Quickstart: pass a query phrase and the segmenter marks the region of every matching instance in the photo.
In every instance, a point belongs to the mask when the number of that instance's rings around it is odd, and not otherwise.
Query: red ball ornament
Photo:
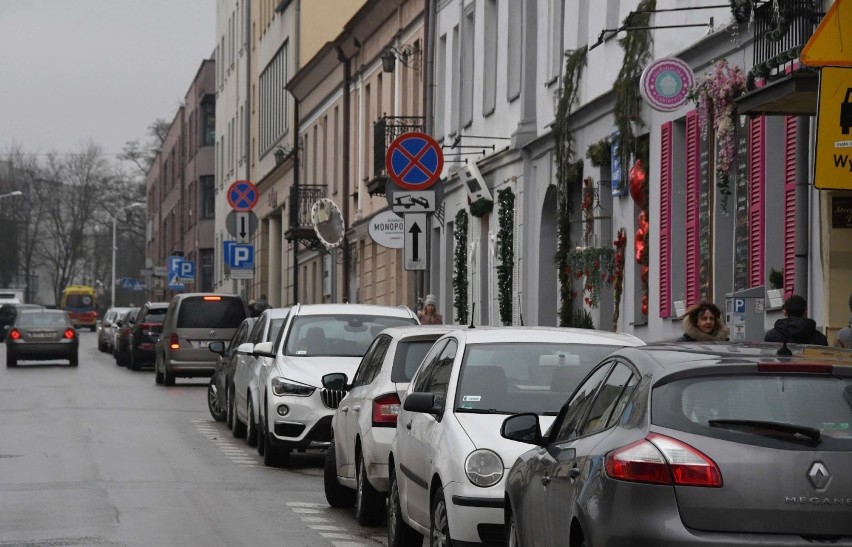
[[[640,275],[642,283],[647,286],[649,273],[649,267],[647,266],[642,266],[640,271]]]
[[[643,295],[642,300],[641,308],[643,315],[648,315],[648,299],[647,295]]]
[[[640,229],[638,229],[635,234],[634,248],[635,252],[635,259],[637,262],[641,262],[641,258],[645,248],[645,233]]]
[[[645,209],[647,199],[646,176],[645,170],[641,160],[637,159],[633,166],[629,172],[629,188],[630,194],[637,206],[641,209]]]
[[[639,226],[643,233],[647,235],[649,232],[649,224],[647,219],[647,215],[646,211],[642,210],[639,214],[638,219]]]

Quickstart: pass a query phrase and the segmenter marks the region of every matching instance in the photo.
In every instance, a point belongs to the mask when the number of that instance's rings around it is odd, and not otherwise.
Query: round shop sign
[[[403,248],[405,243],[404,232],[405,224],[404,220],[391,211],[388,210],[375,215],[370,219],[368,228],[370,237],[378,244],[387,248],[398,249]]]
[[[646,67],[642,74],[640,82],[640,88],[642,95],[652,108],[661,111],[672,111],[677,109],[685,103],[690,90],[694,83],[694,74],[690,66],[678,58],[668,57],[654,61]]]

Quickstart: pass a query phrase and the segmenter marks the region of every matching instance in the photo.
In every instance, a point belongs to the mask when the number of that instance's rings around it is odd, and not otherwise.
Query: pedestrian
[[[806,300],[798,295],[793,295],[782,305],[782,311],[785,317],[776,321],[774,327],[765,334],[765,342],[795,343],[828,346],[827,337],[817,330],[815,321],[806,317]]]
[[[249,303],[249,307],[250,311],[252,317],[259,317],[263,311],[270,308],[270,306],[268,303],[266,294],[261,294],[259,298],[255,300],[251,300]]]
[[[701,302],[690,307],[686,312],[683,318],[683,326],[684,334],[676,341],[681,342],[714,341],[723,341],[728,340],[729,334],[729,329],[722,318],[720,308],[715,304],[708,302]]]
[[[439,325],[443,324],[443,319],[441,314],[437,310],[437,300],[435,296],[429,293],[424,300],[424,309],[418,313],[418,317],[422,325]]]
[[[852,347],[852,292],[849,297],[849,302],[850,314],[848,326],[842,328],[837,334],[834,346],[848,349]]]

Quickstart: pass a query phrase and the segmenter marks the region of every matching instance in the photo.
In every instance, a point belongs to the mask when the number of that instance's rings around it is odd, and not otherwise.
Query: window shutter
[[[690,111],[686,117],[686,177],[685,232],[686,250],[685,256],[686,288],[685,295],[687,307],[698,302],[699,294],[699,147],[700,132],[697,111]]]
[[[764,199],[765,177],[765,116],[760,116],[750,119],[749,176],[749,279],[751,288],[763,285],[765,276],[764,259]]]
[[[661,144],[660,183],[660,209],[659,240],[658,245],[660,252],[659,273],[659,317],[668,318],[671,314],[671,245],[670,241],[671,229],[671,192],[672,170],[672,121],[661,125],[660,140]]]
[[[785,119],[784,152],[784,242],[783,275],[783,289],[785,300],[794,294],[795,274],[796,222],[796,179],[797,117],[788,115]]]

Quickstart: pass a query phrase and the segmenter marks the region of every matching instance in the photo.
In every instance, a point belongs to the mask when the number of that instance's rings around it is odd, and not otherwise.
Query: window
[[[482,114],[484,118],[494,112],[496,104],[497,60],[498,38],[498,17],[497,0],[486,0],[485,5],[484,51],[483,70],[483,85]]]
[[[441,139],[445,136],[446,130],[445,125],[446,121],[445,114],[446,97],[447,89],[446,83],[447,79],[446,71],[447,63],[447,37],[445,33],[440,38],[438,42],[438,50],[436,56],[436,85],[434,117],[435,133],[436,138]]]
[[[352,387],[355,387],[368,384],[374,379],[381,369],[382,364],[389,347],[392,340],[390,336],[384,335],[380,335],[375,340],[364,356],[356,373],[352,382]]]
[[[523,33],[523,3],[515,1],[513,2],[508,2],[508,36],[506,41],[507,49],[507,100],[512,101],[520,96],[521,86],[521,77],[522,65],[521,61],[523,45],[522,43]]]
[[[549,7],[549,31],[550,45],[548,49],[548,53],[550,57],[548,79],[554,82],[558,77],[561,69],[563,45],[563,26],[564,22],[563,17],[565,0],[550,0]]]
[[[462,127],[466,127],[472,123],[474,100],[473,102],[474,90],[473,80],[474,76],[475,30],[475,13],[474,9],[475,5],[471,4],[468,8],[465,14],[463,32],[462,61],[461,84],[460,96],[461,106],[461,123]]]
[[[450,131],[455,132],[459,131],[460,108],[461,71],[460,60],[460,37],[459,26],[457,25],[453,27],[452,38],[452,52],[451,63],[452,85],[450,89],[452,94],[451,103],[451,112]]]
[[[200,185],[200,193],[199,216],[200,219],[210,219],[214,218],[215,212],[215,200],[214,177],[210,175],[205,175],[200,177],[199,183]]]
[[[412,379],[413,383],[412,392],[428,392],[433,371],[438,365],[439,361],[444,349],[447,345],[448,341],[443,341],[435,344],[424,359],[423,364],[419,369],[415,378]]]
[[[200,292],[213,292],[214,266],[214,254],[213,249],[199,249],[199,262],[200,266],[199,271]]]
[[[445,400],[447,394],[449,381],[458,346],[457,340],[450,339],[435,363],[435,366],[428,370],[426,391],[434,394],[437,398]]]
[[[589,435],[606,429],[615,424],[624,408],[627,399],[632,392],[638,380],[632,373],[629,367],[622,363],[618,363],[599,391],[584,422],[581,435]]]
[[[431,337],[424,339],[406,339],[398,342],[394,354],[394,361],[391,374],[391,381],[396,382],[410,382],[412,378],[428,352],[433,345],[437,337]]]
[[[260,105],[259,126],[260,152],[266,152],[285,134],[288,128],[287,121],[287,92],[285,88],[288,73],[287,60],[288,44],[286,41],[260,75],[260,88],[258,101]]]
[[[555,435],[550,442],[562,442],[571,440],[579,436],[580,429],[584,424],[584,419],[599,386],[603,381],[613,363],[609,362],[598,368],[577,390],[562,412],[562,421],[554,425],[553,431]]]

